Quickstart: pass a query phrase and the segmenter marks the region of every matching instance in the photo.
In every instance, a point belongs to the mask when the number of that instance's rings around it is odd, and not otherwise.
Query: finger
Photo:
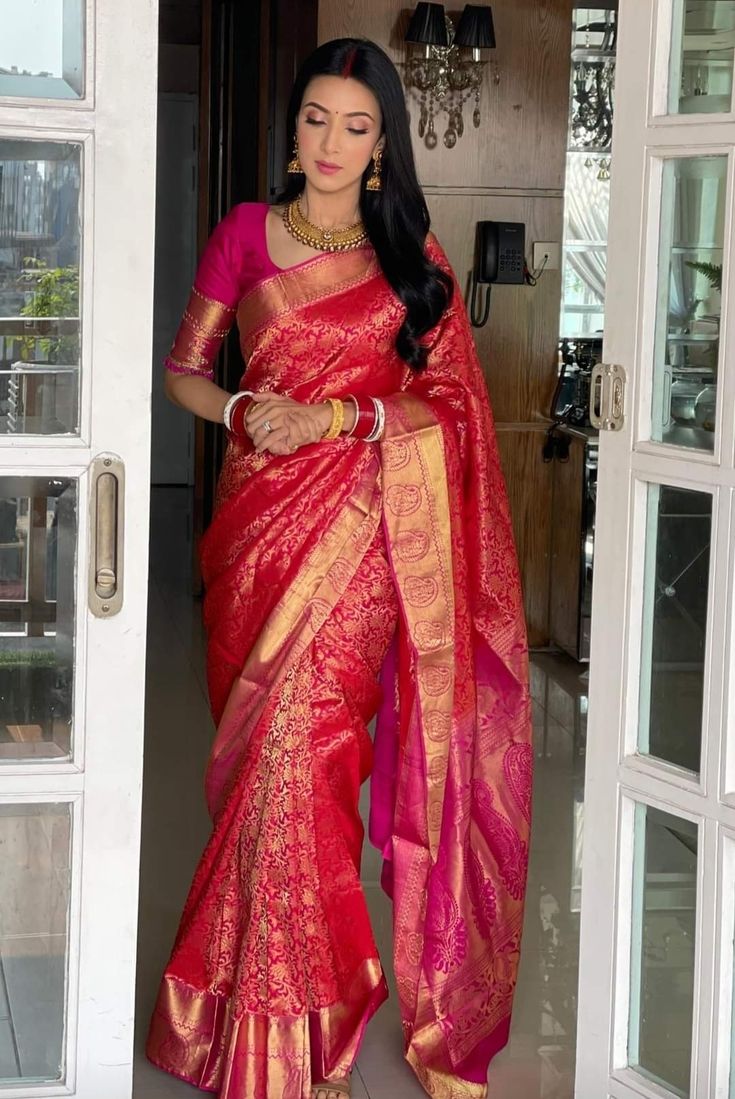
[[[276,409],[269,409],[265,405],[265,411],[261,414],[255,416],[250,422],[246,422],[246,429],[253,437],[258,431],[263,430],[263,426],[267,420],[270,424],[272,429],[281,428],[284,424],[284,414]]]
[[[287,442],[284,442],[272,450],[273,453],[278,455],[289,456],[294,453],[297,448],[291,445]]]
[[[270,433],[269,437],[266,443],[266,447],[273,453],[282,454],[286,454],[290,452],[291,441],[288,430],[285,426],[281,431]],[[276,438],[272,437],[276,434]]]
[[[272,399],[265,402],[260,402],[256,405],[250,404],[245,413],[245,420],[248,421],[266,416],[278,407]]]
[[[256,450],[260,452],[266,449],[270,450],[275,446],[288,442],[288,430],[285,426],[270,432],[266,432],[262,438],[260,438],[256,445]]]
[[[282,441],[270,442],[266,445],[265,450],[275,455],[288,455],[290,451],[289,443],[285,440]]]
[[[287,419],[292,428],[292,438],[296,439],[300,444],[316,441],[320,436],[321,432],[317,423],[312,410],[307,407],[302,410],[295,410],[287,413]]]
[[[314,441],[313,433],[309,431],[308,426],[302,423],[290,424],[290,441],[298,446],[304,445]]]
[[[278,404],[295,404],[294,399],[285,395],[269,391],[254,393],[252,400],[258,404],[262,404],[266,401],[271,400]]]
[[[255,407],[250,407],[247,411],[245,417],[245,423],[246,429],[252,432],[266,420],[270,420],[273,425],[282,423],[288,412],[287,406],[282,403],[274,402],[265,402]]]
[[[274,433],[275,429],[267,431],[261,427],[255,432],[251,436],[253,444],[256,448],[262,447]]]
[[[298,435],[298,431],[294,431],[293,425],[285,424],[285,428],[287,429],[286,450],[287,453],[294,453],[299,448],[300,442]]]

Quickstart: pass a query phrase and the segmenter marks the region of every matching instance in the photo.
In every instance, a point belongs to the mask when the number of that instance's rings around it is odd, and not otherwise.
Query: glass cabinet
[[[676,0],[672,30],[671,77],[669,84],[669,113],[676,114],[729,113],[731,109],[733,85],[733,59],[735,48],[735,3],[730,0]]]

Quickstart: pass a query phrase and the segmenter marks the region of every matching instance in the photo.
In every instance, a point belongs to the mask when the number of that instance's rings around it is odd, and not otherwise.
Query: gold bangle
[[[332,410],[332,419],[329,427],[326,432],[322,435],[322,440],[331,440],[337,438],[341,432],[344,421],[344,406],[341,400],[333,398],[327,398]]]

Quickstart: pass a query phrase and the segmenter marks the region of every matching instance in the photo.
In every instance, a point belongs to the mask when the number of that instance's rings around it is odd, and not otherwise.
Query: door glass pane
[[[698,832],[696,824],[647,806],[636,806],[629,1046],[629,1064],[644,1076],[672,1089],[676,1095],[685,1097],[690,1095],[695,944]]]
[[[73,681],[74,595],[76,567],[77,483],[68,479],[0,477],[0,762],[29,758],[56,759],[69,756],[71,744]]]
[[[0,434],[60,435],[78,432],[80,348],[80,242],[81,146],[67,143],[6,140],[0,140]]]
[[[639,750],[695,772],[699,772],[702,726],[712,507],[712,498],[709,494],[666,486],[650,485],[648,492],[648,504],[643,605],[641,681],[639,727]]]
[[[672,445],[713,451],[716,408],[727,165],[726,156],[671,158],[664,163],[652,416],[652,439]]]
[[[735,2],[731,0],[675,0],[669,93],[669,114],[728,113],[731,108],[733,77],[733,48],[735,44]]]
[[[35,98],[76,99],[84,95],[84,0],[0,0],[0,96],[14,96]]]
[[[66,980],[68,956],[71,828],[71,808],[68,803],[0,805],[0,1087],[18,1087],[20,1080],[28,1082],[62,1081],[65,1073],[63,1040],[66,1009]]]

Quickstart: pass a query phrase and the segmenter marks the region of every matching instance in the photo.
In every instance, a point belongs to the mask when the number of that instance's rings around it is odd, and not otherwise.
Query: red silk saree
[[[196,872],[151,1023],[147,1051],[153,1063],[225,1099],[310,1099],[312,1078],[337,1080],[352,1068],[365,1026],[388,993],[358,876],[363,833],[357,807],[360,784],[371,774],[370,837],[384,855],[383,884],[394,904],[394,959],[407,1059],[428,1094],[446,1099],[484,1098],[489,1060],[507,1041],[519,953],[527,860],[532,769],[525,632],[511,527],[488,400],[459,288],[449,309],[425,341],[430,349],[427,371],[414,373],[392,347],[404,310],[368,248],[318,258],[256,282],[238,303],[197,297],[199,349],[236,314],[247,368],[242,387],[281,392],[303,402],[360,392],[384,398],[387,428],[380,444],[344,437],[303,447],[291,456],[256,454],[248,441],[230,440],[220,479],[215,514],[202,544],[210,701],[217,729],[205,783],[214,830]],[[433,260],[449,270],[445,254],[431,233],[425,247]],[[378,713],[374,744],[366,725]]]

